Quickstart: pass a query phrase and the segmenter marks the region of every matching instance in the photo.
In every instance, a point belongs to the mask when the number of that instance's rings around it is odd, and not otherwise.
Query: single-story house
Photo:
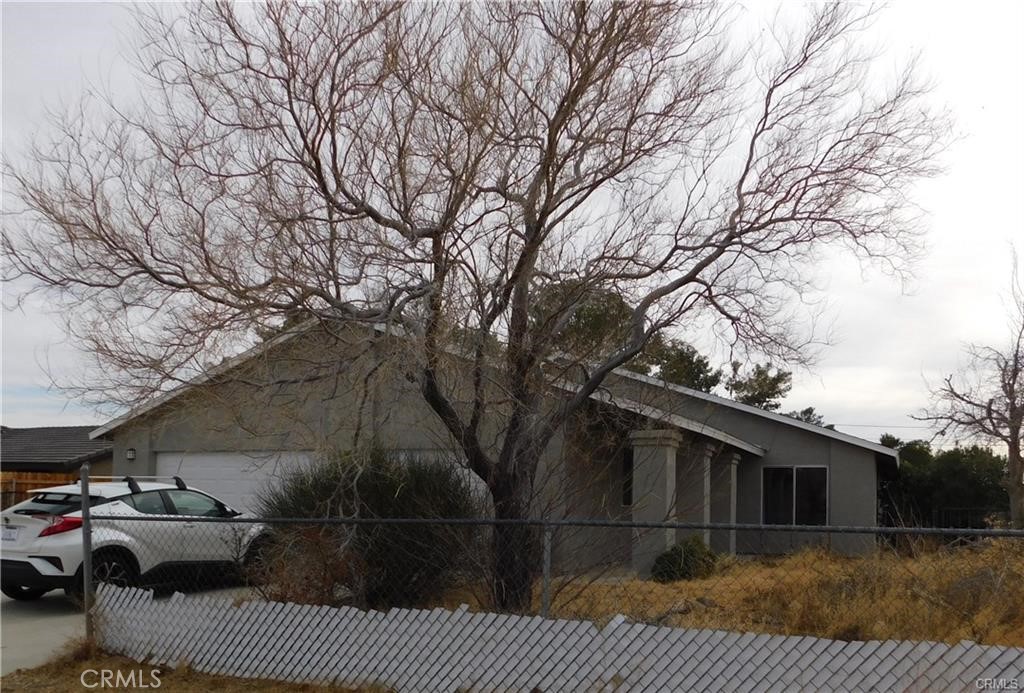
[[[108,475],[112,473],[113,448],[110,441],[91,438],[90,434],[97,426],[71,426],[16,428],[1,426],[0,431],[0,489],[2,493],[2,507],[7,507],[26,498],[30,489],[67,483],[78,478],[81,465],[88,460],[93,476]]]
[[[897,452],[866,440],[621,369],[610,376],[588,406],[569,421],[547,447],[537,473],[535,514],[550,518],[764,524],[779,528],[795,525],[875,526],[879,479],[896,473]],[[351,327],[329,335],[313,331],[284,334],[224,363],[208,376],[171,391],[93,430],[91,436],[113,443],[115,474],[167,477],[176,475],[241,510],[253,510],[259,489],[281,472],[329,448],[345,449],[371,442],[412,453],[437,454],[458,449],[404,368],[418,357],[403,350],[402,339]],[[675,543],[683,531],[617,529],[561,532],[554,559],[563,565],[616,561],[645,573],[658,553]],[[715,550],[733,553],[777,553],[811,542],[827,542],[838,551],[857,552],[875,544],[873,535],[696,529]],[[456,364],[448,374],[457,392],[460,371]]]

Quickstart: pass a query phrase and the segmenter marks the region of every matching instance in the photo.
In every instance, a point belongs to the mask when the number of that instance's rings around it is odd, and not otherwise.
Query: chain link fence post
[[[552,533],[553,529],[549,524],[543,523],[543,563],[542,586],[541,615],[545,618],[549,616],[550,608],[551,559],[552,545]]]
[[[90,463],[86,460],[80,468],[80,480],[82,523],[82,545],[83,555],[82,572],[83,586],[82,595],[85,618],[85,633],[87,641],[92,642],[94,635],[94,627],[92,610],[93,604],[92,555],[90,501],[89,486]]]

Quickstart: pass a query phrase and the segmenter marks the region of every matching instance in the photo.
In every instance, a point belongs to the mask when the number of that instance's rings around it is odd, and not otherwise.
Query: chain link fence
[[[382,519],[223,518],[195,516],[116,517],[94,508],[92,522],[93,573],[100,582],[153,589],[157,595],[223,592],[230,599],[253,599],[383,610],[394,608],[458,608],[603,622],[618,614],[648,624],[857,640],[898,639],[1024,645],[1024,537],[1002,530],[979,530],[967,535],[960,530],[864,528],[789,528],[745,525],[637,524],[623,522]],[[496,526],[520,527],[531,535],[530,555],[521,557],[533,564],[524,600],[512,602],[509,586],[493,575]],[[776,543],[804,545],[790,554],[733,555],[711,553],[700,537],[706,531],[733,531],[776,537]],[[675,549],[655,558],[653,575],[637,576],[628,553],[615,549],[633,537],[668,530],[686,534]],[[872,537],[873,545],[856,554],[842,553],[800,535]],[[583,546],[591,553],[580,561],[565,550]]]
[[[501,521],[492,519],[262,518],[242,516],[182,484],[182,488],[146,491],[91,507],[87,542],[99,590],[93,612],[97,639],[109,649],[167,665],[186,662],[201,670],[238,675],[341,684],[377,690],[567,690],[798,689],[869,690],[1014,688],[1024,681],[1024,531],[778,526],[564,520]],[[652,537],[670,549],[652,555]],[[709,550],[721,545],[737,547],[737,554]]]
[[[131,479],[91,488],[87,472],[78,486],[60,487],[38,495],[5,517],[4,588],[16,598],[32,599],[61,585],[84,602],[88,633],[106,650],[162,667],[187,664],[198,671],[377,691],[490,690],[1018,690],[1024,677],[1024,530],[954,529],[677,523],[579,519],[506,520],[462,514],[470,505],[453,502],[447,516],[381,517],[366,513],[320,517],[264,517],[240,513],[177,478],[171,484]],[[439,503],[432,476],[358,486],[360,507],[386,507],[413,482],[434,507]],[[37,555],[27,548],[37,535],[54,555]],[[22,578],[43,586],[15,585]]]

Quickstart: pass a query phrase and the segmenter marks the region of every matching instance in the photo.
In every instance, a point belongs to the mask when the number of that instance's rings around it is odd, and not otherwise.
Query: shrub
[[[706,577],[713,572],[717,559],[716,555],[703,541],[700,537],[691,536],[681,543],[667,550],[657,557],[652,568],[652,579],[658,582],[665,583]]]
[[[480,540],[480,528],[463,525],[427,524],[376,524],[328,525],[312,523],[308,525],[275,525],[262,552],[263,591],[267,597],[307,603],[335,604],[352,603],[373,608],[422,606],[438,598],[468,566]],[[320,518],[415,518],[428,519],[480,517],[483,508],[466,472],[450,460],[431,460],[377,449],[366,452],[339,452],[284,476],[259,496],[259,512],[263,517]]]

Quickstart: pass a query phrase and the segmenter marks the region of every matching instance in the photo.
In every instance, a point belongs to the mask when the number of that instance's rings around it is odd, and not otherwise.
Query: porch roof
[[[615,396],[604,390],[600,390],[591,395],[591,399],[597,401],[608,404],[624,411],[628,411],[672,426],[708,437],[726,444],[744,452],[760,457],[766,455],[766,450],[760,446],[750,443],[702,422],[695,420],[629,399]]]

